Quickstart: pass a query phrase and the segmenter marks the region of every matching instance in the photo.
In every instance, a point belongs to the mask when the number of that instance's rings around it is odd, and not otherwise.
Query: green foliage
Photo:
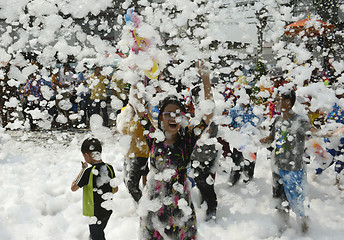
[[[266,65],[265,65],[261,59],[261,58],[258,57],[256,61],[256,65],[254,69],[254,85],[252,88],[252,99],[255,104],[259,104],[262,103],[262,99],[260,99],[257,95],[260,91],[260,89],[258,85],[257,87],[257,83],[260,79],[260,78],[268,73]]]
[[[261,59],[262,58],[257,58],[256,63],[256,67],[254,68],[255,74],[255,79],[254,77],[255,82],[259,81],[262,76],[266,75],[268,71],[267,72],[267,68],[266,66]]]

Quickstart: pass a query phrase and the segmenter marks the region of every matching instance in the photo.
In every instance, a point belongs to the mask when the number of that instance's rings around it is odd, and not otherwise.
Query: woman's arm
[[[212,100],[211,85],[210,80],[210,76],[209,69],[206,67],[204,62],[197,62],[196,67],[198,68],[198,72],[202,80],[204,89],[204,96],[205,100]],[[211,113],[207,114],[205,114],[205,118],[204,120],[208,126],[213,115],[213,110]]]

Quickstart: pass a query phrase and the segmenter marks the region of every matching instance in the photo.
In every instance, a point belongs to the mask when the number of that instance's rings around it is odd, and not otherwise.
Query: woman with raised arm
[[[139,239],[196,239],[197,235],[197,226],[195,210],[191,200],[190,187],[187,178],[187,167],[190,163],[190,156],[199,137],[210,121],[212,114],[205,115],[204,119],[192,129],[188,127],[188,120],[185,115],[186,111],[182,102],[175,96],[167,96],[159,105],[158,126],[155,128],[147,114],[142,107],[138,106],[137,97],[131,102],[136,102],[136,110],[141,117],[141,123],[150,151],[150,156],[151,168],[147,178],[147,184],[143,196],[140,201],[139,211],[141,218]],[[199,71],[204,87],[204,95],[206,99],[211,99],[211,87],[209,79],[209,74]]]

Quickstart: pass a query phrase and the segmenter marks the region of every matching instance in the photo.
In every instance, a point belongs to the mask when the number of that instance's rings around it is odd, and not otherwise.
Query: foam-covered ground
[[[1,132],[0,173],[0,240],[33,240],[88,239],[88,219],[82,216],[82,191],[71,192],[70,185],[80,170],[82,156],[79,149],[82,141],[88,133],[52,132]],[[291,222],[292,228],[280,234],[276,225],[277,220],[271,199],[271,169],[264,150],[259,150],[254,181],[248,184],[241,183],[231,188],[227,185],[228,174],[224,172],[218,172],[215,184],[219,202],[217,218],[216,222],[204,222],[204,206],[199,205],[198,190],[194,188],[192,194],[197,207],[199,239],[317,239],[321,240],[330,239],[343,239],[344,229],[344,192],[338,190],[334,183],[335,175],[332,167],[326,171],[314,181],[311,177],[314,167],[313,162],[308,166],[309,178],[310,216],[311,220],[309,232],[304,236],[297,229],[296,223],[293,213]],[[123,183],[121,144],[118,143],[118,136],[113,132],[107,130],[94,135],[104,140],[103,160],[113,165],[117,174],[119,186],[119,191],[114,198],[113,208],[114,212],[106,229],[107,239],[131,240],[138,239],[139,216],[136,211],[136,206]]]

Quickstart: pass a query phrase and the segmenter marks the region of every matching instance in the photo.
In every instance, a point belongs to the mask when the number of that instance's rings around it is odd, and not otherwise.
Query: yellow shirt
[[[129,93],[129,86],[131,86],[127,83],[124,83],[123,79],[118,80],[115,78],[112,79],[112,84],[114,91],[114,93],[118,99],[123,100],[128,99]]]
[[[109,80],[106,78],[107,77],[102,75],[96,76],[93,74],[92,74],[89,79],[88,84],[91,91],[91,100],[99,99],[100,100],[107,100],[106,87],[109,83]]]
[[[132,137],[130,145],[130,148],[127,155],[131,158],[134,157],[141,157],[148,158],[149,156],[149,149],[145,138],[143,134],[143,130],[141,125],[139,121],[137,120],[132,119],[132,120],[126,123],[125,124],[122,131],[124,135],[129,135]]]

